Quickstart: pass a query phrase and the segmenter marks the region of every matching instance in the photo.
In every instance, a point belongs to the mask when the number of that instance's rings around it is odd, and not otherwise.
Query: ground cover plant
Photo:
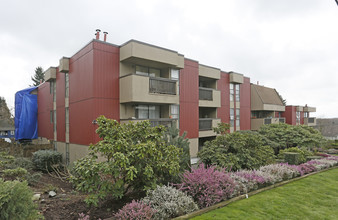
[[[274,189],[263,192],[243,200],[232,203],[225,207],[211,211],[203,215],[193,218],[194,219],[277,219],[336,219],[338,215],[337,203],[338,193],[337,187],[338,181],[338,169],[336,168],[296,181]]]

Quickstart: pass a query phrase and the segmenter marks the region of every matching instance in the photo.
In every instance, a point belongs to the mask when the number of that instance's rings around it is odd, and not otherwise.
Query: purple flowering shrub
[[[191,172],[187,171],[182,175],[181,179],[182,183],[177,185],[180,190],[185,192],[192,197],[197,203],[200,208],[207,207],[226,199],[231,197],[235,187],[235,183],[228,172],[224,169],[220,170],[217,170],[216,167],[212,166],[205,168],[203,163],[197,168],[192,168]]]
[[[132,202],[127,204],[123,207],[116,213],[115,212],[114,216],[116,219],[127,220],[135,220],[133,219],[142,220],[150,220],[156,212],[156,211],[146,204],[141,201],[137,201],[133,200]]]

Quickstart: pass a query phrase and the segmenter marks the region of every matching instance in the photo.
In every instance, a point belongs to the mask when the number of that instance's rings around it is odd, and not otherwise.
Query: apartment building
[[[274,89],[259,85],[251,84],[251,130],[257,130],[263,125],[267,124],[286,123],[292,125],[301,125],[316,126],[316,117],[310,117],[310,112],[316,112],[316,108],[307,106],[290,106],[292,105],[285,106],[278,92]]]
[[[152,125],[178,126],[181,132],[186,132],[190,142],[190,152],[192,157],[196,157],[199,149],[205,141],[215,137],[215,133],[211,130],[220,122],[230,123],[231,131],[240,130],[249,130],[251,126],[250,116],[251,112],[250,79],[238,73],[223,71],[217,68],[201,64],[197,61],[187,58],[175,51],[138,41],[131,40],[121,45],[117,45],[99,40],[99,31],[96,37],[71,57],[61,57],[58,66],[49,68],[45,73],[46,82],[38,87],[38,131],[39,137],[44,137],[54,142],[55,149],[64,154],[64,160],[68,163],[84,156],[88,153],[88,146],[101,140],[95,132],[97,125],[95,119],[101,115],[117,120],[121,123],[132,121],[149,120]]]
[[[283,112],[285,111],[285,107],[281,98],[276,90],[271,88],[266,87],[259,85],[251,84],[251,130],[258,130],[261,126],[266,124],[285,123],[285,119],[283,116]]]
[[[312,112],[316,112],[316,108],[314,107],[310,107],[306,105],[304,106],[296,106],[288,105],[282,115],[286,118],[286,123],[292,125],[301,125],[316,126],[316,118],[314,117],[310,117],[310,113]]]

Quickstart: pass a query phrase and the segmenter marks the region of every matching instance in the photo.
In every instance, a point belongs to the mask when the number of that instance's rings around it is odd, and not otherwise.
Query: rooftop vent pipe
[[[95,33],[96,37],[96,40],[99,40],[100,36],[101,29],[100,31],[100,29],[96,29],[96,35]]]
[[[104,42],[106,42],[106,40],[108,32],[103,32],[104,34]]]

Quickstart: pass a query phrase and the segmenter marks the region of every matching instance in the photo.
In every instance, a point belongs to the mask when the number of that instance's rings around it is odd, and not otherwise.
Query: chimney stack
[[[100,31],[100,29],[96,29],[96,35],[95,33],[96,37],[96,40],[99,40],[100,36],[101,29]]]
[[[104,42],[106,42],[106,40],[108,32],[103,32],[104,34]]]

